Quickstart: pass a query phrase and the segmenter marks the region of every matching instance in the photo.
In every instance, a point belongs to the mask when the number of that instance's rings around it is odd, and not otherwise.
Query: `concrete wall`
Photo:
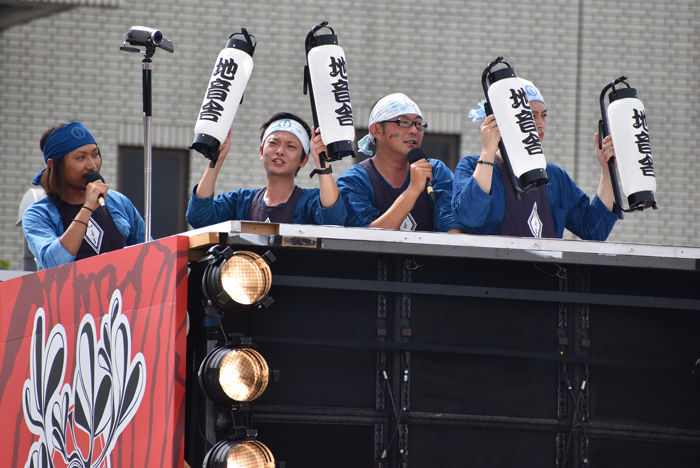
[[[647,110],[657,177],[659,210],[629,215],[614,228],[610,241],[682,245],[699,245],[700,209],[692,200],[700,166],[694,160],[699,120],[697,91],[700,72],[700,4],[692,0],[628,3],[622,11],[619,3],[608,0],[536,0],[531,2],[439,0],[416,2],[261,0],[254,2],[203,0],[121,1],[111,7],[84,5],[2,30],[0,40],[0,255],[21,268],[21,231],[16,225],[19,203],[33,176],[45,165],[37,143],[42,132],[53,124],[70,119],[81,119],[97,137],[104,157],[103,176],[116,189],[118,146],[143,144],[141,56],[119,51],[125,33],[135,24],[159,28],[175,45],[174,55],[159,49],[153,60],[153,142],[156,147],[185,148],[192,142],[194,122],[216,57],[230,34],[245,26],[257,39],[255,67],[232,129],[233,148],[217,185],[217,192],[265,184],[258,156],[259,125],[276,111],[287,110],[312,120],[308,98],[302,94],[305,36],[314,25],[326,19],[336,31],[347,57],[353,107],[357,125],[365,127],[371,104],[389,92],[405,92],[419,104],[433,132],[462,134],[461,155],[478,153],[481,146],[478,128],[466,115],[483,96],[479,79],[486,64],[500,54],[524,77],[536,82],[547,102],[549,117],[544,145],[547,159],[562,166],[591,196],[595,192],[600,172],[593,149],[593,136],[600,114],[598,99],[602,87],[624,73],[638,90]],[[195,152],[191,158],[190,188],[200,179],[207,160]],[[298,175],[298,185],[313,188],[317,180],[308,181],[309,166]],[[336,164],[336,176],[351,163]]]

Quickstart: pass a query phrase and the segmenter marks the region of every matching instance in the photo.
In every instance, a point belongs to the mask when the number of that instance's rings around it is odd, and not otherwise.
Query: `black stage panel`
[[[698,271],[616,266],[610,256],[580,257],[581,262],[551,261],[508,259],[503,250],[479,251],[472,257],[455,247],[455,255],[430,255],[439,245],[400,245],[386,245],[387,252],[377,253],[377,243],[354,241],[347,250],[326,248],[320,239],[300,248],[298,239],[273,238],[269,247],[246,247],[260,254],[270,249],[278,259],[273,264],[272,306],[224,318],[223,328],[252,337],[256,348],[280,375],[251,406],[251,423],[262,440],[287,467],[497,467],[530,466],[560,468],[700,466],[700,370],[692,372],[700,354],[700,292]]]
[[[591,437],[589,447],[589,465],[598,468],[618,468],[623,467],[646,468],[697,468],[700,464],[700,450],[697,446],[658,442],[604,439]]]
[[[555,363],[531,361],[523,361],[518,359],[483,356],[446,355],[430,353],[413,353],[411,357],[412,378],[411,383],[411,409],[415,411],[515,417],[526,418],[556,418],[556,405],[553,395],[556,391],[557,381],[557,368]]]
[[[696,311],[591,306],[590,326],[590,356],[638,362],[641,367],[618,367],[602,366],[590,369],[591,418],[609,420],[700,428],[700,375],[689,368],[685,371],[663,368],[685,363],[690,367],[700,356],[697,333],[700,328],[700,313]]]
[[[496,468],[505,467],[537,467],[554,466],[555,454],[554,434],[536,432],[432,426],[411,424],[408,457],[412,466],[449,468],[480,467]]]
[[[265,444],[272,452],[276,460],[285,463],[285,468],[332,467],[344,468],[367,467],[373,466],[372,444],[373,428],[369,425],[310,424],[298,423],[278,423],[258,422],[254,425],[259,432],[258,440]]]
[[[266,343],[259,345],[258,350],[265,358],[271,369],[280,371],[279,381],[270,383],[267,389],[255,403],[263,404],[323,407],[362,408],[374,409],[375,389],[374,379],[376,360],[374,351],[369,349],[358,350],[346,348],[288,345]]]

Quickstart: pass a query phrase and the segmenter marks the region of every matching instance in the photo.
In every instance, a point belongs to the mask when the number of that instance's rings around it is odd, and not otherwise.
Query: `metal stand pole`
[[[151,238],[151,199],[152,189],[151,185],[152,177],[152,109],[152,63],[149,58],[145,58],[142,63],[143,89],[143,102],[144,142],[144,210],[145,232],[145,242],[149,242]]]
[[[152,133],[151,129],[152,105],[152,65],[151,58],[159,47],[173,54],[174,50],[172,42],[164,37],[159,30],[140,26],[133,26],[125,37],[124,44],[119,50],[136,53],[142,52],[139,47],[145,47],[144,56],[142,63],[143,100],[144,144],[144,204],[145,242],[149,242],[151,238],[151,199],[152,189],[151,185],[152,175]]]

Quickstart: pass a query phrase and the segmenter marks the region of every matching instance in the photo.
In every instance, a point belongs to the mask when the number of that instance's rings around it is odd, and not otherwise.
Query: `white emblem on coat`
[[[416,222],[412,216],[410,212],[402,223],[399,229],[399,230],[404,231],[415,231],[417,227],[417,223]]]
[[[97,254],[99,255],[104,235],[103,229],[95,222],[90,218],[86,232],[84,238],[90,246],[94,249]]]
[[[269,217],[267,217],[264,222],[267,223],[271,223],[271,221]]]
[[[543,224],[539,216],[537,209],[537,203],[535,202],[533,206],[533,209],[528,219],[528,225],[533,237],[537,238],[541,238],[542,234]]]

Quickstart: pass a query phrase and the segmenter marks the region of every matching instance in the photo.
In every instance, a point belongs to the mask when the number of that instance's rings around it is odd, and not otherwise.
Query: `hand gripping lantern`
[[[253,68],[253,55],[256,45],[255,37],[249,34],[246,29],[242,28],[241,33],[235,33],[230,36],[225,48],[219,54],[201,107],[194,130],[195,136],[191,148],[201,153],[210,160],[210,167],[214,167],[218,157],[220,144],[226,139],[238,108],[242,100],[245,89]],[[240,35],[244,38],[234,38]]]
[[[627,77],[623,76],[606,85],[600,95],[600,102],[602,118],[599,122],[599,143],[602,148],[602,139],[611,134],[615,153],[615,157],[619,171],[622,188],[627,197],[630,209],[623,208],[614,159],[609,160],[608,165],[615,198],[615,212],[620,220],[624,218],[622,212],[640,211],[646,208],[658,209],[655,200],[656,182],[648,131],[645,107],[638,97],[637,90],[626,84]],[[612,88],[608,96],[610,102],[606,113],[605,102],[605,93]],[[618,90],[614,87],[621,83],[627,87]]]
[[[345,56],[343,49],[338,45],[338,39],[332,28],[328,27],[325,21],[311,29],[305,40],[305,45],[307,56],[307,64],[304,70],[304,94],[308,93],[310,97],[314,126],[321,129],[322,139],[328,150],[328,155],[321,154],[322,164],[324,160],[330,162],[338,160],[346,156],[354,156],[353,143],[355,135]],[[330,29],[331,34],[316,34],[320,29]]]
[[[526,193],[549,181],[546,172],[546,162],[534,119],[531,112],[528,98],[522,82],[508,63],[503,61],[503,57],[499,57],[487,66],[482,75],[482,84],[487,102],[484,107],[486,115],[494,114],[501,134],[499,149],[504,162],[510,176],[510,181],[517,198],[520,199],[520,193]],[[506,67],[493,71],[494,66],[505,63]]]

